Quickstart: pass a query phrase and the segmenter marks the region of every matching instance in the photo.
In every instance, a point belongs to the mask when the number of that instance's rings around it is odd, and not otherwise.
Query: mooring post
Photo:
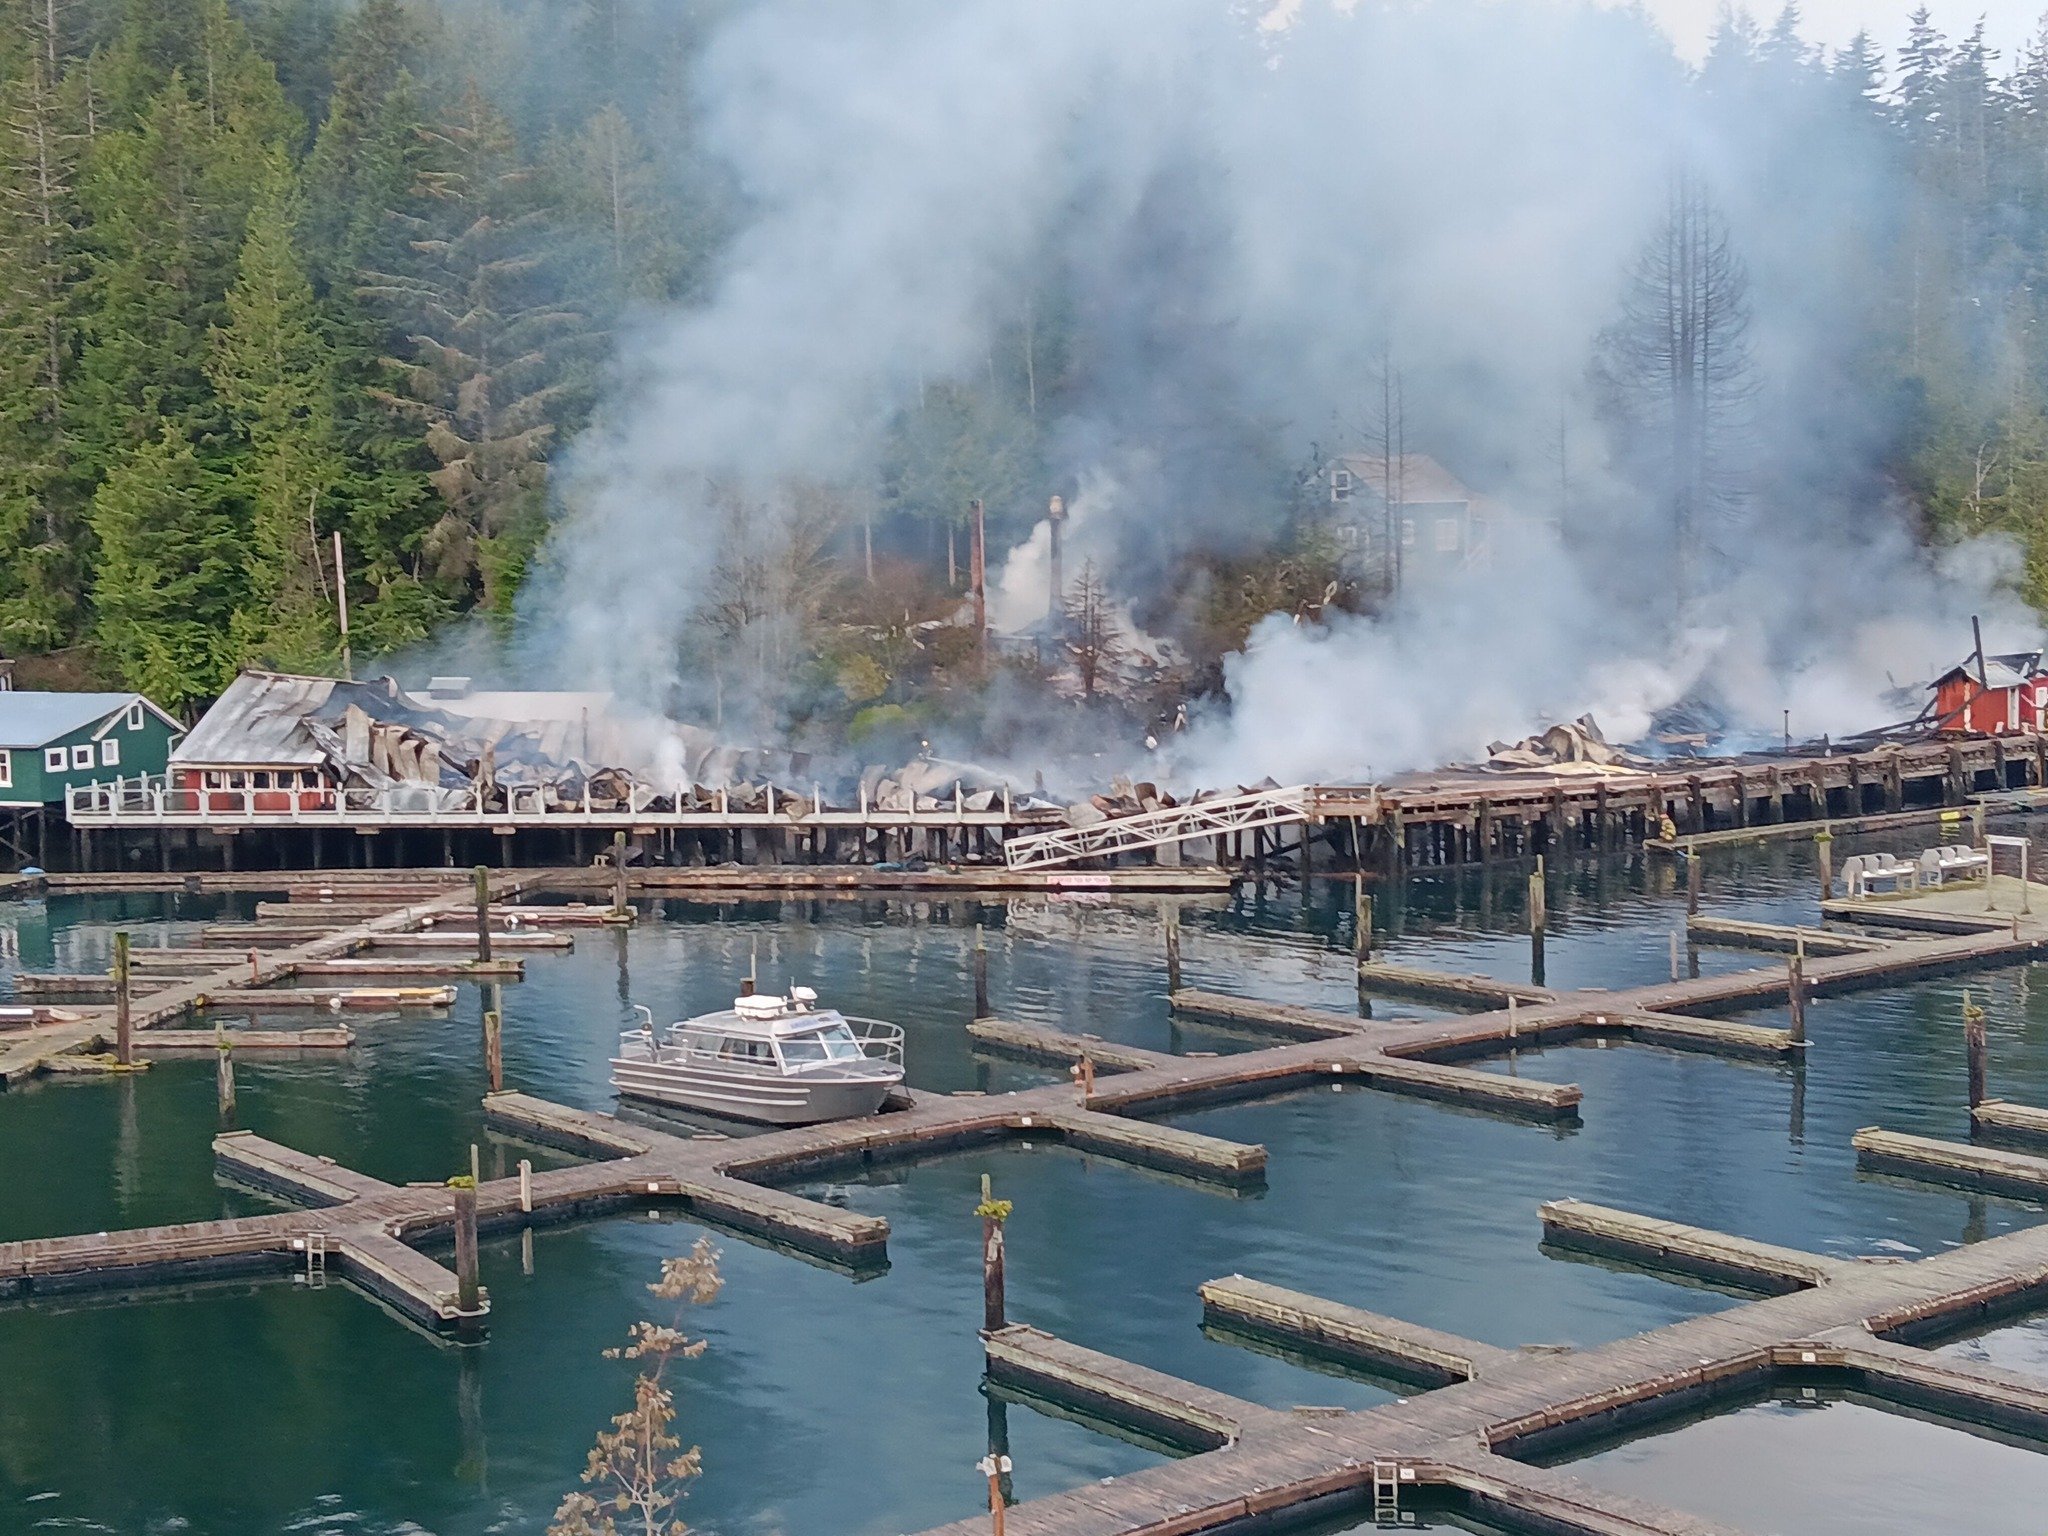
[[[116,1059],[121,1066],[131,1065],[133,1060],[131,997],[130,935],[125,930],[114,934],[112,976],[114,986],[116,1019]]]
[[[1674,982],[1680,981],[1680,942],[1678,930],[1674,928],[1669,935],[1669,967],[1670,979]]]
[[[520,1208],[522,1212],[530,1214],[533,1208],[532,1201],[532,1162],[526,1158],[518,1161],[519,1190]]]
[[[232,1123],[236,1110],[236,1087],[232,1048],[224,1030],[216,1025],[217,1094],[218,1117],[223,1125]]]
[[[1372,943],[1372,924],[1373,904],[1362,874],[1356,881],[1354,901],[1354,951],[1356,958],[1362,961],[1370,958]]]
[[[1547,893],[1545,879],[1545,857],[1539,854],[1529,879],[1528,894],[1528,910],[1531,945],[1531,981],[1533,985],[1544,986],[1546,978],[1545,955],[1545,936],[1547,925]]]
[[[487,1010],[483,1016],[483,1038],[485,1059],[490,1093],[497,1094],[503,1091],[502,1032],[502,1021],[500,1013],[495,1010]]]
[[[458,1176],[448,1181],[454,1201],[455,1262],[458,1291],[458,1308],[465,1316],[480,1312],[480,1290],[478,1282],[477,1197],[475,1176]]]
[[[1970,993],[1966,990],[1963,997],[1964,1032],[1967,1058],[1968,1084],[1968,1105],[1973,1111],[1986,1101],[1987,1094],[1988,1062],[1988,1041],[1986,1027],[1986,1011],[1973,1003]]]
[[[1179,912],[1177,904],[1169,902],[1166,908],[1164,920],[1168,993],[1178,992],[1181,988],[1181,952]]]
[[[628,912],[627,835],[624,830],[615,831],[612,842],[613,864],[613,915],[623,918]]]
[[[1687,872],[1687,915],[1696,915],[1699,910],[1701,887],[1701,866],[1698,852],[1694,850],[1689,852],[1686,858]]]
[[[487,866],[477,864],[474,871],[474,886],[479,959],[487,964],[492,959],[492,950],[490,926],[490,909],[491,899],[490,872]]]
[[[1084,1109],[1091,1101],[1095,1074],[1092,1057],[1084,1052],[1071,1071],[1079,1090],[1079,1102]]]
[[[1789,1039],[1794,1046],[1803,1047],[1806,1042],[1804,1007],[1804,960],[1802,954],[1796,953],[1788,958]]]
[[[990,1176],[984,1173],[981,1178],[982,1199],[976,1211],[983,1221],[984,1316],[983,1336],[987,1338],[1007,1326],[1004,1290],[1004,1225],[1013,1208],[1011,1201],[993,1198]]]
[[[248,959],[250,971],[250,981],[252,986],[260,985],[260,964],[258,950],[252,947],[248,952]]]
[[[974,1018],[978,1019],[990,1017],[991,1013],[988,988],[987,951],[984,926],[977,923],[972,958],[974,998],[973,1002]]]
[[[1814,837],[1818,864],[1820,896],[1823,901],[1831,899],[1833,887],[1832,862],[1832,834],[1830,828],[1824,824]]]

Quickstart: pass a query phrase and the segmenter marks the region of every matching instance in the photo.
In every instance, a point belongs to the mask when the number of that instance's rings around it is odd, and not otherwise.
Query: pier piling
[[[1179,913],[1177,905],[1168,904],[1164,919],[1166,960],[1168,989],[1170,993],[1181,990],[1181,950]]]
[[[1686,857],[1687,911],[1689,916],[1698,914],[1701,894],[1701,867],[1698,851],[1689,851]]]
[[[519,1159],[518,1166],[520,1209],[524,1214],[531,1214],[533,1209],[532,1178],[533,1169],[530,1159]]]
[[[116,1058],[123,1067],[133,1063],[133,1036],[132,1032],[130,936],[125,930],[114,934],[112,968],[116,1017]]]
[[[483,1038],[485,1062],[491,1093],[503,1092],[502,1029],[501,1014],[495,1010],[487,1010],[483,1016]]]
[[[1012,1209],[1011,1202],[993,1198],[990,1175],[984,1174],[981,1178],[981,1202],[977,1209],[983,1224],[984,1338],[997,1333],[1006,1327],[1004,1225]]]
[[[977,924],[972,959],[974,997],[973,1004],[973,1018],[978,1019],[992,1017],[988,987],[987,960],[987,949],[983,924]]]
[[[1802,946],[1797,946],[1788,960],[1788,1033],[1795,1045],[1804,1045],[1806,1041],[1805,1009],[1807,998],[1806,957]]]
[[[1372,926],[1373,904],[1362,876],[1356,882],[1354,905],[1354,953],[1359,960],[1370,958],[1372,944]]]
[[[613,897],[612,914],[623,919],[628,913],[627,833],[621,830],[614,833],[612,841],[613,869]]]
[[[1973,1112],[1986,1102],[1988,1071],[1988,1041],[1986,1027],[1986,1011],[1972,1002],[1970,993],[1966,989],[1963,999],[1964,1034],[1967,1059],[1968,1105]]]
[[[1823,901],[1831,899],[1833,894],[1832,851],[1833,834],[1825,823],[1814,837],[1817,857],[1820,894]]]
[[[490,915],[491,893],[490,871],[486,865],[476,865],[474,872],[475,903],[479,961],[488,963],[492,957],[492,941]]]
[[[217,1103],[219,1120],[223,1126],[231,1125],[236,1113],[236,1088],[232,1046],[223,1030],[217,1028],[215,1045],[216,1053]]]
[[[455,1261],[459,1310],[467,1317],[481,1312],[481,1295],[478,1277],[477,1190],[475,1176],[459,1176],[449,1181],[454,1202]]]

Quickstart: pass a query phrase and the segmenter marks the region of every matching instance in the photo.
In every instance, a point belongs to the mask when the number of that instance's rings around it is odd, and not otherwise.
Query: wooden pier
[[[1631,1338],[1576,1350],[1510,1348],[1468,1340],[1285,1288],[1286,1276],[1221,1278],[1201,1288],[1199,1313],[1217,1333],[1269,1340],[1422,1389],[1398,1401],[1355,1412],[1281,1410],[1241,1401],[1010,1322],[986,1334],[991,1383],[1128,1425],[1192,1453],[1190,1459],[1028,1502],[1007,1512],[1013,1536],[1200,1536],[1324,1514],[1406,1512],[1431,1499],[1479,1517],[1572,1536],[1710,1536],[1724,1528],[1529,1464],[1609,1435],[1790,1383],[1843,1384],[1910,1408],[2035,1435],[2048,1432],[2048,1383],[1912,1347],[2048,1300],[2048,1228],[2033,1228],[1903,1264],[1832,1258],[1567,1199],[1539,1213],[1547,1246],[1712,1282],[1761,1298]],[[484,1118],[498,1132],[597,1160],[483,1183],[475,1192],[476,1221],[486,1230],[605,1214],[650,1203],[857,1275],[887,1262],[887,1222],[791,1192],[787,1185],[1004,1141],[1065,1148],[1235,1192],[1265,1177],[1266,1149],[1163,1125],[1155,1118],[1197,1106],[1334,1085],[1431,1097],[1469,1111],[1549,1125],[1578,1117],[1581,1089],[1481,1070],[1468,1061],[1586,1037],[1781,1060],[1804,1047],[1794,1033],[1711,1017],[1783,1001],[1793,984],[1784,966],[1607,991],[1566,992],[1366,963],[1360,978],[1419,988],[1483,1012],[1387,1021],[1181,990],[1176,1008],[1286,1037],[1280,1043],[1224,1056],[1177,1056],[993,1018],[969,1026],[978,1047],[1057,1067],[1086,1060],[1102,1075],[981,1097],[908,1092],[880,1116],[733,1139],[692,1137],[511,1092],[485,1099]],[[228,1134],[214,1144],[219,1172],[294,1207],[254,1218],[0,1244],[0,1295],[20,1299],[321,1266],[429,1328],[473,1333],[489,1306],[461,1307],[456,1277],[428,1253],[449,1236],[458,1203],[443,1185],[394,1186],[251,1135]],[[1817,996],[1953,970],[2021,963],[2048,947],[2048,917],[2022,916],[1990,931],[1923,934],[1806,957],[1805,986]],[[2048,1194],[2048,1159],[1867,1129],[1855,1138],[1859,1158],[1878,1170],[2029,1194]],[[454,892],[257,956],[259,989],[461,909],[468,893]],[[165,974],[138,1004],[138,1028],[152,1033],[248,975],[247,951],[223,953],[219,977]],[[98,1019],[50,1028],[83,1032],[76,1049],[103,1032]],[[977,1520],[932,1536],[981,1536]]]

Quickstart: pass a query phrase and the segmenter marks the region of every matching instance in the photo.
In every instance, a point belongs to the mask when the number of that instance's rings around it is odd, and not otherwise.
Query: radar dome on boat
[[[819,997],[815,989],[800,985],[792,987],[789,995],[792,1001],[801,1006],[808,1006],[815,1003]]]

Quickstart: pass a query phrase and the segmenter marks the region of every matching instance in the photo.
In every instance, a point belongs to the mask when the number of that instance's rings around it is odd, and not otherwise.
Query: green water
[[[1175,1122],[1270,1148],[1268,1188],[1238,1199],[1051,1148],[965,1153],[810,1192],[889,1218],[889,1271],[866,1282],[724,1237],[725,1295],[693,1319],[711,1348],[681,1376],[682,1433],[706,1452],[686,1513],[695,1526],[729,1535],[915,1532],[981,1508],[980,1458],[993,1430],[1007,1436],[1019,1498],[1155,1465],[1159,1451],[1020,1406],[991,1406],[980,1391],[978,1181],[987,1172],[1016,1207],[1009,1235],[1011,1316],[1089,1345],[1273,1406],[1383,1402],[1380,1387],[1203,1336],[1195,1287],[1237,1271],[1501,1344],[1598,1342],[1733,1304],[1719,1293],[1541,1253],[1536,1206],[1571,1195],[1837,1254],[1919,1254],[2038,1221],[2034,1208],[1857,1176],[1848,1137],[1866,1123],[1954,1138],[1966,1130],[1956,1026],[1962,980],[1813,1004],[1811,1066],[1792,1071],[1629,1048],[1523,1054],[1511,1070],[1585,1085],[1584,1125],[1560,1132],[1353,1089],[1208,1110]],[[425,1338],[350,1289],[275,1281],[0,1307],[0,1531],[481,1533],[540,1531],[595,1433],[629,1398],[627,1368],[599,1354],[649,1309],[644,1285],[698,1230],[642,1215],[487,1240],[483,1268],[495,1302],[488,1343],[464,1350]],[[722,1005],[755,953],[765,980],[802,979],[848,1010],[903,1021],[917,1086],[1002,1092],[1046,1075],[975,1059],[965,1039],[974,922],[988,923],[995,1012],[1163,1050],[1241,1050],[1244,1040],[1171,1022],[1164,1007],[1156,905],[1003,903],[673,905],[629,934],[579,931],[574,954],[536,957],[506,996],[506,1073],[512,1085],[590,1109],[611,1107],[603,1060],[635,1001],[665,1018]],[[46,1080],[0,1097],[0,1240],[202,1218],[269,1207],[214,1184],[212,1064],[199,1060],[120,1081]],[[240,1063],[240,1124],[393,1181],[446,1177],[480,1144],[488,1172],[536,1154],[483,1133],[476,989],[444,1018],[351,1016],[360,1044],[344,1055]],[[1939,1529],[2002,1530],[2038,1510],[2043,1457],[1997,1445],[2027,1475],[1892,1446],[1890,1430],[1956,1434],[1841,1403],[1797,1421],[1824,1424],[1847,1472],[1877,1458],[1912,1497],[1776,1514],[1700,1504],[1700,1513],[1822,1535]],[[1186,905],[1186,984],[1350,1007],[1348,889],[1332,887]],[[1666,866],[1579,865],[1554,893],[1547,970],[1555,985],[1621,985],[1660,977],[1684,902]],[[1518,874],[1418,879],[1378,900],[1383,955],[1412,963],[1526,976]],[[116,925],[175,936],[232,906],[171,898],[0,904],[0,967],[91,969]],[[2048,1001],[2015,969],[1968,981],[1989,1008],[1998,1092],[2048,1103]],[[1725,1475],[1724,1448],[1678,1431],[1576,1469],[1676,1504]],[[1806,856],[1784,850],[1717,861],[1708,882],[1716,912],[1811,919]],[[1797,1487],[1818,1452],[1769,1427],[1743,1442],[1756,1483]],[[1707,953],[1710,969],[1754,962]]]

